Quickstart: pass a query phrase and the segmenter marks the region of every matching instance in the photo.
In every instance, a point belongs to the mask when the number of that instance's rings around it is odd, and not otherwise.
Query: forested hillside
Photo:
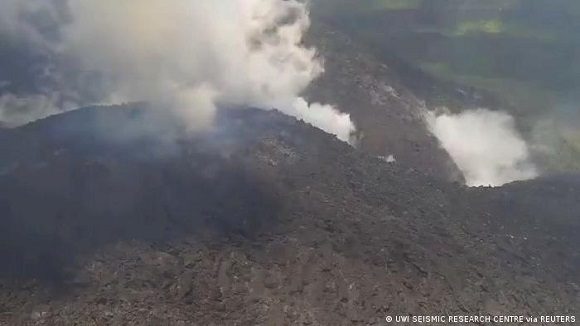
[[[451,82],[462,88],[475,88],[492,95],[499,102],[490,109],[503,109],[515,116],[522,131],[539,152],[546,154],[539,158],[549,169],[560,170],[578,169],[580,134],[576,127],[579,121],[580,75],[580,2],[573,0],[492,0],[488,1],[470,0],[331,0],[314,0],[313,11],[319,17],[350,34],[354,38],[365,43],[384,61],[400,60],[412,68],[424,72],[441,81]],[[457,112],[466,108],[445,93],[434,91],[424,95],[433,106],[444,105]]]

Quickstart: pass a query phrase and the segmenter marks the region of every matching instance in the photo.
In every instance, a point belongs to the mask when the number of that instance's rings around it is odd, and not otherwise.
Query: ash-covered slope
[[[160,118],[136,107],[85,109],[47,119],[0,135],[0,241],[1,245],[0,324],[77,324],[312,325],[384,325],[385,315],[410,314],[528,314],[571,315],[579,309],[578,273],[578,183],[569,178],[563,188],[558,180],[523,183],[500,189],[468,189],[439,181],[402,165],[388,164],[357,150],[312,127],[273,111],[247,110],[222,111],[215,130],[196,136],[176,133],[178,122]],[[545,210],[524,210],[538,198],[543,199]],[[553,182],[567,197],[551,192]],[[549,208],[558,206],[556,217]]]
[[[325,73],[311,84],[306,95],[314,101],[333,104],[341,110],[350,114],[359,132],[359,147],[370,154],[385,157],[393,156],[400,164],[443,179],[464,182],[463,176],[447,152],[440,146],[438,141],[427,128],[424,116],[428,111],[425,101],[414,94],[421,94],[419,88],[434,88],[440,85],[434,80],[425,80],[422,86],[408,87],[409,81],[400,78],[406,75],[399,70],[401,62],[393,63],[392,67],[374,57],[372,52],[335,28],[316,20],[309,32],[307,41],[315,46],[325,63]],[[426,79],[424,75],[416,71],[413,77],[406,78],[416,81]]]

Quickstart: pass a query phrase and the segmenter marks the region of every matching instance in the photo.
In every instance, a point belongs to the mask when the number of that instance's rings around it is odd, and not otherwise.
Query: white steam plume
[[[307,101],[302,98],[296,98],[293,104],[285,107],[287,107],[286,113],[292,116],[298,117],[306,122],[326,131],[332,130],[334,135],[339,139],[348,142],[355,131],[355,128],[348,114],[337,114],[337,111],[330,105],[325,105],[317,103],[308,104]]]
[[[32,40],[36,45],[49,48],[55,55],[77,65],[75,69],[98,75],[102,92],[99,101],[105,103],[136,101],[149,101],[183,115],[190,128],[196,130],[210,126],[216,107],[220,105],[252,106],[264,108],[275,108],[311,123],[343,140],[347,140],[354,128],[349,116],[341,113],[329,106],[316,104],[308,106],[299,94],[324,71],[314,49],[304,47],[302,38],[310,23],[306,5],[296,0],[139,0],[68,0],[63,21],[58,31],[58,41],[49,43]],[[38,0],[5,0],[12,3],[13,12],[27,10]],[[21,26],[14,23],[17,19],[0,17],[13,23],[0,25]],[[20,27],[10,29],[15,32],[34,29]]]
[[[499,186],[514,181],[531,179],[537,177],[537,171],[530,161],[528,146],[516,129],[513,117],[506,113],[480,109],[463,112],[459,114],[443,114],[438,116],[432,115],[427,118],[430,129],[450,155],[463,173],[469,186]]]
[[[24,124],[29,122],[30,116],[47,116],[58,113],[60,110],[56,103],[55,96],[40,94],[21,97],[9,93],[0,96],[0,122],[4,122],[5,125],[12,127]]]

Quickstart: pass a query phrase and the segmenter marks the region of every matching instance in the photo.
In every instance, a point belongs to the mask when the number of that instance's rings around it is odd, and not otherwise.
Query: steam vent
[[[39,325],[316,325],[576,325],[580,306],[580,2],[573,0],[220,0],[3,0],[0,4],[0,326]]]

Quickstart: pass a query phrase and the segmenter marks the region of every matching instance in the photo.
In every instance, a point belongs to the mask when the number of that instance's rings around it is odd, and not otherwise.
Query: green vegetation
[[[365,0],[363,1],[359,1],[361,8],[368,8],[371,10],[411,10],[420,8],[422,4],[422,0]]]
[[[445,63],[423,63],[418,65],[425,71],[444,80],[455,82],[459,84],[472,86],[492,93],[498,95],[506,102],[515,108],[520,108],[525,111],[537,113],[544,108],[551,107],[561,95],[556,92],[544,89],[536,85],[530,81],[521,81],[498,78],[490,78],[474,75],[460,75],[456,73]]]
[[[314,0],[315,4],[333,8],[333,17],[340,17],[340,22],[346,30],[384,54],[395,55],[415,66],[426,66],[430,72],[439,77],[477,87],[484,85],[486,90],[493,90],[499,97],[512,97],[512,91],[505,91],[505,85],[518,85],[518,98],[536,97],[574,90],[580,87],[580,1],[576,0],[334,0]],[[541,104],[552,101],[548,98],[544,101],[532,101]],[[400,14],[401,9],[414,14]],[[445,67],[445,69],[433,69],[433,67]]]
[[[325,13],[340,27],[375,50],[377,55],[387,58],[398,58],[411,66],[422,70],[438,79],[483,90],[497,98],[503,109],[508,110],[515,116],[530,139],[535,136],[538,120],[553,117],[564,120],[556,110],[571,103],[573,110],[580,111],[580,25],[580,0],[313,0],[316,8],[326,7]],[[553,170],[580,169],[580,112],[576,112],[573,126],[564,128],[558,123],[543,125],[544,133],[554,137],[543,146],[557,152],[556,156],[544,158],[546,167]],[[432,103],[454,107],[457,103],[452,94],[433,94]]]
[[[459,23],[456,28],[454,35],[461,36],[468,34],[478,33],[497,34],[504,32],[504,25],[502,21],[497,19],[490,20],[472,21],[467,21]]]

